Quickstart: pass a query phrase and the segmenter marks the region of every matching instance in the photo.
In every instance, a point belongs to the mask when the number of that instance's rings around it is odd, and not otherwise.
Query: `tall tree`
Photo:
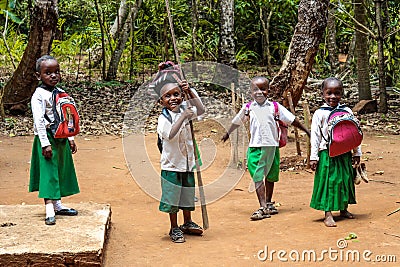
[[[356,23],[356,27],[355,36],[356,40],[355,55],[357,59],[357,78],[358,84],[359,100],[367,100],[372,99],[370,84],[370,76],[369,57],[369,53],[368,36],[365,32],[365,27],[367,27],[367,20],[366,11],[365,0],[354,0],[354,15],[355,19],[360,24]]]
[[[30,9],[31,22],[28,43],[21,60],[16,70],[13,74],[11,78],[4,87],[4,91],[1,95],[3,95],[3,105],[8,109],[12,109],[18,112],[24,112],[27,104],[38,83],[37,79],[35,76],[35,64],[37,59],[43,55],[49,54],[54,35],[57,25],[58,19],[57,4],[58,4],[57,0],[35,0],[34,7]]]
[[[330,5],[329,8],[328,12],[327,27],[327,46],[329,54],[329,59],[331,74],[332,75],[336,74],[338,66],[339,65],[337,52],[336,35],[337,34],[336,29],[336,25],[335,16],[334,16],[336,8],[332,5]]]
[[[133,7],[129,7],[129,13],[126,20],[124,21],[122,30],[119,35],[118,41],[116,47],[113,52],[110,62],[107,74],[105,80],[112,80],[116,78],[119,63],[123,52],[126,46],[131,29],[132,25],[132,21],[136,19],[138,12],[143,1],[141,0],[137,0]]]
[[[375,0],[375,14],[376,22],[378,30],[377,40],[378,46],[378,65],[379,87],[380,94],[379,109],[381,113],[387,113],[388,109],[387,104],[386,79],[385,75],[384,44],[384,37],[385,31],[384,18],[382,6],[384,0]]]
[[[316,1],[301,0],[298,9],[298,20],[286,57],[280,70],[277,75],[273,79],[270,86],[271,92],[276,99],[283,97],[284,99],[283,103],[288,106],[286,95],[290,91],[292,95],[294,105],[296,105],[301,96],[309,74],[313,65],[315,58],[327,24],[327,15],[329,0],[314,0]]]
[[[235,52],[234,29],[234,0],[220,0],[220,7],[219,5],[220,11],[220,37],[218,49],[218,62],[232,67],[236,67]]]

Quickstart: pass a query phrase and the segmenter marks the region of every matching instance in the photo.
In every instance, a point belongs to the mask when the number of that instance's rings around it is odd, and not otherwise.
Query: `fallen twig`
[[[395,234],[386,233],[384,232],[385,235],[393,236],[399,238],[400,238],[400,236]]]
[[[383,180],[381,180],[369,179],[369,181],[377,182],[386,184],[390,184],[395,185],[396,183],[391,182]]]
[[[400,211],[400,208],[397,209],[388,214],[387,216],[389,216]]]

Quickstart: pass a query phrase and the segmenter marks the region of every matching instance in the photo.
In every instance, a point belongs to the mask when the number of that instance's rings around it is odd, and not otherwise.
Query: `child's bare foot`
[[[324,222],[325,226],[330,227],[335,227],[337,226],[333,218],[333,216],[331,212],[327,212],[326,211],[325,216]]]
[[[346,218],[350,219],[354,219],[355,217],[353,214],[346,210],[341,210],[340,212],[340,216]]]

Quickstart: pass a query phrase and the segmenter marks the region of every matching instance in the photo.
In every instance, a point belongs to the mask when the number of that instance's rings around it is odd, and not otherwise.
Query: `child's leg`
[[[51,199],[44,199],[45,205],[46,215],[45,220],[45,224],[48,225],[54,225],[56,223],[55,216],[55,210],[54,212],[53,204]]]
[[[326,211],[325,214],[324,224],[328,227],[335,227],[337,226],[333,218],[333,216],[331,212],[332,211]]]
[[[272,197],[274,189],[274,184],[275,184],[274,182],[270,182],[266,180],[266,202],[272,202]]]
[[[263,180],[259,182],[255,182],[256,191],[258,199],[261,208],[262,207],[266,207],[266,187]]]
[[[178,226],[177,217],[177,213],[169,213],[169,214],[171,229],[179,227]]]
[[[340,212],[340,216],[346,218],[350,219],[354,219],[356,217],[346,209],[345,210],[341,210]]]

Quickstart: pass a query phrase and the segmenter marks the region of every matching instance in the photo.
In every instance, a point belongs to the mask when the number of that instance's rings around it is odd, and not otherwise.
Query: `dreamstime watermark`
[[[149,143],[147,128],[150,120],[154,125],[154,120],[161,114],[157,96],[149,86],[152,78],[138,88],[130,102],[124,117],[123,132],[123,148],[126,161],[132,176],[141,189],[146,193],[157,200],[161,199],[160,173],[157,169],[157,165],[160,159],[160,155],[155,155],[153,151],[158,148],[155,140]],[[180,65],[185,75],[186,80],[194,87],[206,85],[216,85],[224,88],[229,92],[234,84],[236,94],[249,101],[249,94],[250,80],[247,74],[225,65],[214,62],[191,62]],[[203,189],[205,193],[205,203],[211,203],[221,198],[233,189],[243,175],[244,171],[228,167],[233,165],[233,146],[231,142],[231,153],[229,161],[225,168],[221,170],[217,177],[213,177],[212,181],[204,184]],[[206,109],[203,119],[221,126],[225,129],[229,126],[235,112],[231,105],[227,104],[215,97],[214,91],[201,94],[201,99]],[[218,146],[208,138],[200,139],[196,131],[196,142],[200,148],[202,164],[201,170],[205,170],[218,160]],[[244,151],[246,145],[242,142],[239,151]],[[178,190],[193,190],[190,188],[182,187]],[[220,139],[224,132],[218,132]],[[196,185],[196,190],[200,189]],[[148,150],[149,146],[153,148]]]
[[[316,250],[313,249],[309,250],[274,250],[270,250],[266,244],[264,249],[257,251],[257,259],[264,262],[266,261],[295,262],[322,262],[326,260],[329,260],[333,262],[364,262],[395,263],[397,260],[396,255],[374,255],[371,250],[362,250],[364,251],[347,249],[349,243],[344,239],[339,239],[336,243],[336,248],[330,246],[328,249]]]

